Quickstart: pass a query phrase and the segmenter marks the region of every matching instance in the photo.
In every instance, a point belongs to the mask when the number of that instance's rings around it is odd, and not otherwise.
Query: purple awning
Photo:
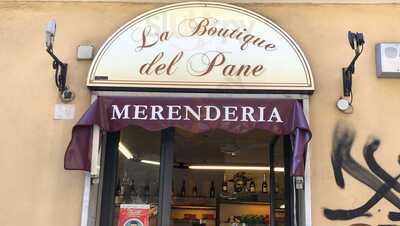
[[[311,138],[311,133],[304,115],[300,102],[296,100],[286,99],[259,99],[239,98],[231,99],[227,98],[171,97],[99,97],[89,108],[72,130],[72,137],[65,154],[64,168],[70,170],[81,170],[90,171],[91,159],[91,137],[93,125],[98,125],[101,129],[111,132],[118,131],[131,125],[135,125],[151,131],[156,131],[171,127],[176,127],[196,133],[204,132],[213,129],[221,129],[234,134],[244,133],[254,129],[261,129],[276,135],[292,135],[293,155],[290,174],[300,176],[304,174],[304,162],[308,143]]]

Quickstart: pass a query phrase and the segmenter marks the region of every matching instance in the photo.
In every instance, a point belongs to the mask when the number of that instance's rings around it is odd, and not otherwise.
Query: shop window
[[[105,165],[113,165],[114,175],[111,175],[116,179],[104,181],[104,186],[113,183],[113,197],[108,204],[103,202],[103,205],[112,205],[113,213],[102,213],[102,215],[109,215],[112,220],[112,225],[115,226],[119,225],[118,222],[123,207],[135,207],[139,209],[142,207],[148,208],[147,215],[149,219],[149,226],[157,226],[157,215],[159,194],[160,148],[160,132],[151,132],[139,127],[129,127],[120,131],[119,138],[116,138],[115,147],[108,150],[113,153],[108,153]],[[110,225],[110,221],[104,220],[101,225]],[[125,222],[130,226],[135,224],[135,222]],[[114,162],[111,156],[113,154],[115,155]]]
[[[289,175],[291,150],[289,137],[277,137],[260,130],[255,130],[241,134],[233,134],[220,130],[213,130],[203,133],[197,134],[177,128],[170,128],[159,131],[148,131],[139,127],[129,127],[117,133],[112,133],[108,135],[104,161],[100,221],[100,226],[135,225],[140,226],[141,222],[120,222],[125,209],[128,211],[146,209],[146,217],[150,226],[202,226],[231,225],[235,223],[242,223],[281,226],[287,226],[294,225],[294,203],[295,196],[292,184],[292,179]],[[272,174],[271,167],[275,169]]]
[[[204,226],[229,225],[236,223],[242,223],[266,225],[270,225],[271,191],[269,166],[270,168],[269,144],[274,137],[262,131],[253,131],[242,134],[233,134],[220,130],[199,134],[194,134],[184,130],[176,129],[175,134],[173,182],[173,198],[171,204],[171,212],[170,225],[179,226],[185,226],[200,225]],[[274,164],[275,164],[274,186],[275,226],[285,226],[285,168],[283,142],[278,142],[275,146]]]

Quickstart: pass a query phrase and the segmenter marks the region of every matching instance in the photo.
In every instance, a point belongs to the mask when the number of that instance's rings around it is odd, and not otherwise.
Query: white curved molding
[[[286,4],[399,4],[400,0],[213,0],[216,2],[241,4],[252,3],[271,4],[269,3]],[[0,0],[0,2],[78,2],[101,3],[166,3],[187,2],[191,0],[182,0],[178,1],[174,0]]]

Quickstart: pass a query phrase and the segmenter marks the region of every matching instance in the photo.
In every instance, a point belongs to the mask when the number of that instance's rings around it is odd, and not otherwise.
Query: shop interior
[[[291,149],[289,137],[278,137],[261,130],[254,130],[240,134],[234,134],[221,130],[212,130],[202,133],[194,133],[174,127],[172,177],[169,181],[160,178],[160,170],[162,138],[161,131],[149,131],[140,127],[132,126],[120,131],[118,138],[115,144],[118,148],[115,158],[110,160],[106,155],[106,164],[115,161],[115,170],[113,183],[112,218],[113,226],[117,225],[120,206],[124,204],[146,204],[150,205],[149,218],[149,225],[154,226],[158,225],[160,211],[159,198],[160,190],[165,186],[170,186],[169,193],[169,226],[198,226],[237,225],[242,222],[251,225],[264,225],[285,226],[292,225],[293,217],[291,205],[293,207],[292,179],[289,174],[290,156]],[[163,186],[159,187],[162,180]]]

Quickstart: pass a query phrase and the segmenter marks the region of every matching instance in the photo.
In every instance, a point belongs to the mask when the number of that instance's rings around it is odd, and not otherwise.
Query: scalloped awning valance
[[[90,170],[91,148],[91,136],[93,125],[97,125],[105,131],[114,132],[134,124],[150,131],[156,131],[171,127],[175,127],[196,133],[204,132],[215,129],[221,129],[231,133],[240,134],[255,129],[260,129],[275,135],[292,135],[293,156],[291,166],[291,175],[304,175],[304,163],[307,145],[311,137],[311,133],[299,101],[290,99],[271,99],[211,98],[163,97],[99,97],[89,108],[72,130],[72,137],[65,154],[64,168],[70,170]]]

